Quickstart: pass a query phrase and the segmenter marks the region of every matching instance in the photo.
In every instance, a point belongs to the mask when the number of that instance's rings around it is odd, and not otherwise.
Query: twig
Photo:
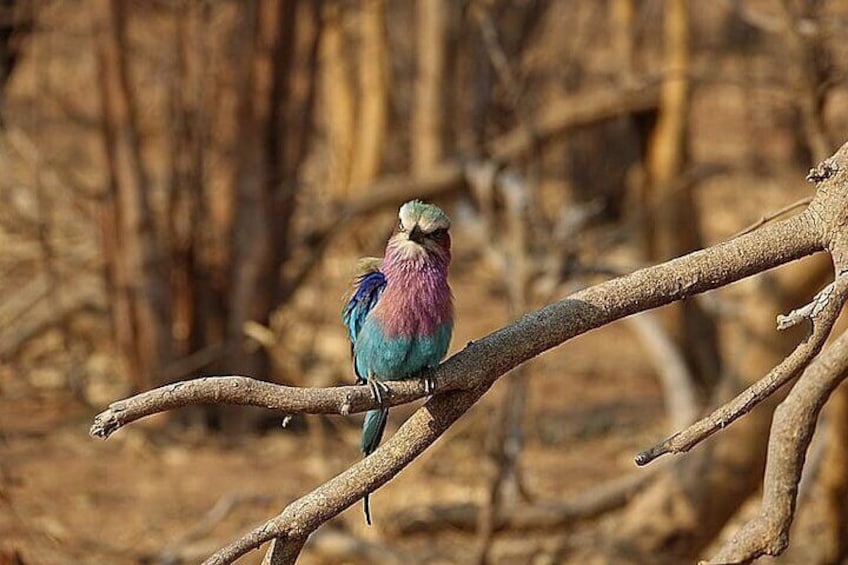
[[[743,415],[749,412],[756,406],[801,372],[819,352],[828,338],[845,301],[848,288],[848,275],[841,275],[834,281],[832,292],[837,293],[834,300],[824,300],[824,306],[818,309],[814,315],[815,305],[808,310],[813,329],[812,333],[786,358],[761,379],[727,403],[706,417],[649,449],[638,454],[635,459],[637,465],[644,466],[660,456],[670,453],[678,453],[687,451],[717,431],[729,425]],[[820,295],[813,301],[814,305],[820,302]]]
[[[805,197],[778,210],[762,217],[757,221],[751,224],[742,230],[733,235],[730,239],[744,235],[753,231],[765,224],[791,211],[807,205],[812,201],[812,197]]]
[[[819,413],[832,392],[848,375],[848,332],[845,332],[810,365],[775,412],[769,442],[768,458],[765,472],[763,501],[760,513],[740,529],[717,553],[708,563],[746,563],[762,555],[779,555],[788,544],[789,531],[795,511],[796,497],[807,450],[815,429]]]
[[[799,324],[804,321],[810,319],[815,319],[824,309],[830,301],[835,290],[836,282],[829,284],[821,291],[817,294],[811,302],[800,308],[793,310],[787,315],[778,315],[777,320],[777,326],[778,330],[784,330]]]
[[[336,528],[323,528],[310,537],[305,548],[311,552],[316,553],[327,561],[336,562],[346,562],[379,563],[385,565],[404,565],[416,561],[411,556],[389,546],[362,539]]]
[[[545,142],[569,129],[603,121],[613,118],[646,111],[658,107],[659,90],[656,84],[642,79],[642,86],[607,93],[603,90],[591,93],[587,92],[564,98],[546,106],[546,111],[532,120],[534,137],[530,136],[523,126],[493,141],[491,145],[493,158],[500,161],[512,160],[532,150],[536,144]]]
[[[493,21],[489,10],[485,2],[472,2],[471,13],[478,25],[483,42],[491,63],[501,84],[506,91],[520,125],[525,131],[532,145],[536,144],[537,134],[533,121],[533,117],[527,109],[522,98],[522,90],[513,67],[510,63],[509,59],[498,38],[498,31]]]

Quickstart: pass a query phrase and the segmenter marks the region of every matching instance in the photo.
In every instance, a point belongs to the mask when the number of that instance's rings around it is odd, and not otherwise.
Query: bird
[[[397,226],[387,243],[383,258],[360,259],[352,293],[341,315],[350,337],[352,362],[357,384],[368,385],[375,400],[382,405],[382,396],[387,390],[385,381],[423,378],[425,393],[430,395],[434,388],[430,373],[447,353],[453,330],[454,317],[453,298],[448,278],[451,255],[450,218],[436,205],[413,199],[399,207]],[[386,425],[389,409],[382,407],[366,413],[362,431],[361,450],[365,458],[379,447]],[[366,493],[363,502],[366,524],[372,523],[369,501],[370,493]]]

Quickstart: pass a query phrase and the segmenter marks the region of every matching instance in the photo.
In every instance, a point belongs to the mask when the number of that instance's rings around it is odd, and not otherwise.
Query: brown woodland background
[[[457,325],[451,351],[572,290],[730,237],[758,219],[813,194],[805,173],[843,141],[848,130],[848,2],[841,0],[393,0],[0,0],[0,563],[193,563],[358,459],[359,417],[309,416],[281,425],[283,414],[237,407],[190,408],[131,426],[105,445],[86,436],[92,415],[113,400],[169,382],[210,374],[244,374],[291,385],[328,386],[353,380],[340,310],[358,256],[379,254],[395,222],[396,205],[415,197],[436,201],[452,215]],[[773,399],[684,457],[636,471],[632,455],[755,381],[786,355],[799,334],[775,332],[775,316],[807,302],[832,276],[827,260],[815,258],[588,334],[515,370],[423,457],[373,497],[375,527],[367,528],[357,506],[318,530],[303,554],[304,563],[693,563],[756,511]],[[776,563],[836,563],[848,561],[848,390],[843,385],[826,408],[810,452],[789,550]],[[414,408],[393,408],[389,431]]]

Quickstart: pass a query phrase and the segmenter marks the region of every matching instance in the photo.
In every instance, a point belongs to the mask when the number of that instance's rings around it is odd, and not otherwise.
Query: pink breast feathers
[[[425,269],[413,274],[409,272],[397,273],[387,273],[387,286],[372,314],[379,320],[381,328],[387,337],[409,337],[430,335],[434,334],[439,326],[453,319],[452,295],[445,276],[436,269]]]

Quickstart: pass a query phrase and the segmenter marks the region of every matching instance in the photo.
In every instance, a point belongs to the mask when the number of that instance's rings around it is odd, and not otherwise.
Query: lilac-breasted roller
[[[438,207],[414,199],[400,207],[397,229],[388,242],[383,259],[366,259],[361,262],[362,271],[356,280],[355,289],[343,312],[343,320],[349,331],[354,369],[358,383],[369,385],[376,400],[381,402],[381,393],[386,389],[382,381],[401,380],[419,377],[427,370],[436,367],[447,352],[453,328],[453,311],[452,296],[447,277],[451,257],[450,220]],[[361,450],[366,457],[374,452],[380,443],[387,422],[388,408],[367,411],[363,427]],[[369,495],[365,494],[364,503],[366,521],[370,525]],[[425,390],[432,391],[432,384],[425,376]]]

